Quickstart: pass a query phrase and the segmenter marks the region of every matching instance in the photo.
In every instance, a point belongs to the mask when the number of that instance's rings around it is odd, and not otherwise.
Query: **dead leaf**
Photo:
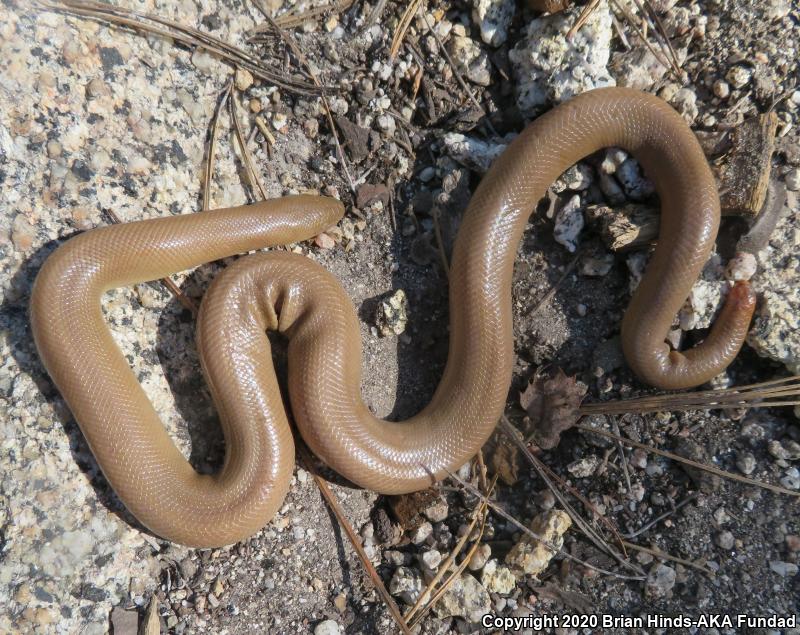
[[[579,407],[587,391],[587,386],[579,382],[573,377],[568,377],[560,368],[553,377],[548,377],[543,373],[537,371],[526,389],[520,395],[520,403],[529,416],[532,430],[526,431],[526,437],[533,433],[533,438],[537,445],[543,449],[552,449],[558,445],[561,433],[574,425],[579,418]]]

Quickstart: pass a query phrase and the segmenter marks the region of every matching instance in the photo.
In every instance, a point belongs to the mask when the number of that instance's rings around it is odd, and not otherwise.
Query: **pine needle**
[[[218,140],[220,114],[231,93],[234,80],[230,79],[223,90],[217,103],[211,123],[211,134],[208,149],[208,156],[205,165],[203,183],[203,211],[210,210],[211,201],[211,189],[215,164],[216,147]]]
[[[794,375],[789,377],[732,388],[682,393],[657,394],[634,398],[585,404],[580,405],[579,415],[602,414],[621,414],[630,413],[641,414],[665,411],[680,411],[757,408],[800,405],[800,375]]]
[[[329,487],[327,481],[316,473],[312,466],[313,465],[310,452],[301,441],[297,445],[300,456],[306,470],[311,473],[319,489],[328,505],[333,512],[352,545],[381,598],[387,606],[398,627],[404,635],[411,635],[411,632],[398,607],[386,588],[367,555],[355,530],[350,523],[335,496]]]
[[[278,74],[255,57],[243,50],[222,40],[202,31],[156,15],[141,13],[106,3],[77,0],[37,0],[38,4],[47,9],[61,11],[102,21],[171,39],[191,48],[200,48],[219,57],[229,64],[247,69],[255,76],[293,92],[300,94],[320,94],[323,90],[321,86]]]
[[[621,437],[601,429],[577,423],[575,427],[586,432],[599,435],[612,440],[618,440],[629,446],[643,449],[647,451],[664,457],[708,472],[727,479],[739,482],[796,498],[800,498],[800,492],[794,491],[768,483],[758,481],[680,456],[627,438]]]

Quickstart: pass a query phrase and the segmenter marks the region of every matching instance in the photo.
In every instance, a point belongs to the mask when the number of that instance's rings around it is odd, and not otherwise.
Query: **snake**
[[[244,540],[265,526],[278,511],[288,491],[296,461],[291,419],[305,443],[322,462],[357,486],[383,494],[402,494],[424,489],[469,461],[488,439],[505,409],[511,384],[514,354],[511,287],[515,255],[531,215],[551,184],[570,166],[605,147],[621,147],[635,157],[655,186],[662,206],[658,241],[621,322],[622,349],[628,365],[643,382],[662,389],[683,389],[707,382],[728,366],[742,346],[757,300],[748,283],[735,282],[704,341],[683,352],[671,348],[664,339],[711,253],[721,218],[715,180],[698,142],[681,115],[659,97],[627,88],[612,87],[587,91],[553,108],[530,123],[495,160],[470,199],[454,243],[449,273],[449,351],[442,377],[428,405],[404,422],[388,421],[375,417],[361,398],[361,342],[357,312],[339,281],[321,265],[301,254],[285,250],[257,251],[310,239],[341,220],[345,208],[339,200],[315,195],[293,195],[241,206],[97,227],[66,240],[50,254],[38,273],[31,296],[30,316],[33,336],[43,364],[73,414],[103,474],[124,505],[147,530],[167,540],[199,548],[218,547]],[[197,319],[196,338],[201,366],[224,432],[225,459],[216,474],[199,474],[177,448],[104,321],[100,298],[111,289],[156,279],[247,251],[218,274],[203,297]],[[267,332],[278,331],[288,339],[288,405],[283,402]]]

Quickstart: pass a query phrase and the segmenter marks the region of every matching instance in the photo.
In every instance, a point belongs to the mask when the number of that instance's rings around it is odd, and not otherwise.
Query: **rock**
[[[254,82],[254,78],[252,74],[247,70],[243,68],[237,68],[235,74],[235,82],[236,88],[240,91],[244,91],[248,89]]]
[[[433,528],[430,522],[425,521],[418,526],[411,534],[410,538],[413,544],[418,545],[422,544],[432,535]]]
[[[627,152],[620,148],[616,147],[612,147],[605,150],[605,154],[600,166],[601,173],[609,174],[614,174],[619,167],[629,158]]]
[[[733,534],[729,531],[722,531],[717,533],[714,537],[714,541],[717,546],[724,550],[729,551],[733,549],[735,541]]]
[[[339,625],[335,620],[328,619],[321,622],[314,628],[314,635],[339,635],[341,632]]]
[[[793,467],[788,469],[787,468],[785,475],[780,480],[780,484],[787,489],[794,490],[800,490],[800,470]]]
[[[725,79],[736,89],[742,88],[748,84],[752,77],[752,70],[748,67],[740,65],[733,65],[728,71],[725,76]]]
[[[649,572],[645,584],[645,594],[648,598],[653,599],[664,598],[671,594],[671,591],[675,584],[676,580],[676,571],[670,567],[664,564],[655,564]]]
[[[449,507],[447,501],[441,497],[436,497],[428,506],[424,508],[422,513],[427,519],[433,523],[443,522],[448,517],[449,511]]]
[[[420,573],[414,569],[404,566],[400,566],[395,572],[389,584],[389,592],[393,595],[398,597],[411,606],[416,601],[423,589],[423,583]]]
[[[783,577],[794,577],[798,572],[798,565],[793,563],[778,561],[771,561],[769,564],[771,570]]]
[[[787,440],[783,443],[776,440],[770,440],[767,445],[767,450],[774,458],[785,461],[796,460],[800,457],[800,444],[797,443],[791,440]]]
[[[574,253],[577,249],[579,235],[584,226],[585,222],[582,210],[581,200],[579,195],[573,195],[558,211],[555,216],[554,235],[555,240],[566,248],[569,252]]]
[[[446,133],[442,139],[446,153],[457,162],[472,170],[481,174],[485,173],[498,156],[505,150],[513,135],[507,136],[505,141],[487,141],[457,133]]]
[[[588,255],[581,258],[580,267],[580,273],[585,276],[592,277],[601,277],[607,275],[614,265],[614,256],[610,253],[604,253],[596,256]]]
[[[495,559],[491,559],[483,566],[481,581],[484,587],[490,592],[502,595],[506,595],[512,592],[516,586],[517,581],[515,576],[509,567],[501,564]]]
[[[548,102],[557,104],[575,95],[597,87],[616,85],[607,68],[609,60],[612,31],[611,15],[606,4],[602,3],[591,14],[584,26],[569,40],[565,36],[576,20],[576,13],[572,11],[537,18],[529,21],[519,42],[508,54],[516,78],[517,103],[521,112],[528,117],[536,115]]]
[[[179,569],[180,573],[184,580],[188,582],[192,580],[198,569],[198,564],[190,557],[188,556],[182,560],[179,565]]]
[[[610,70],[618,85],[641,90],[647,90],[665,76],[667,69],[653,54],[645,45],[639,45],[628,51],[614,54],[610,65]]]
[[[491,82],[491,65],[487,53],[476,43],[468,37],[453,35],[447,44],[448,50],[457,68],[470,81],[481,86],[488,86]]]
[[[400,551],[394,550],[386,550],[383,555],[386,561],[392,566],[397,567],[409,564],[411,560],[406,554]]]
[[[617,179],[622,186],[627,197],[634,200],[639,201],[643,200],[650,196],[654,193],[655,189],[651,181],[643,176],[639,164],[633,157],[629,157],[618,167],[615,173]]]
[[[514,15],[516,3],[512,0],[473,0],[472,19],[478,24],[482,39],[485,43],[496,47],[502,45],[508,37],[508,30]]]
[[[749,475],[753,473],[757,465],[756,460],[753,454],[749,452],[741,452],[737,454],[736,463],[737,468],[745,475]]]
[[[752,254],[745,252],[738,252],[728,263],[726,270],[726,279],[733,281],[749,281],[755,274],[758,267],[758,263],[756,257]]]
[[[788,190],[792,191],[796,191],[800,190],[800,168],[794,168],[788,172],[784,176],[784,181]]]
[[[138,631],[139,613],[134,610],[126,610],[120,607],[115,607],[111,613],[111,622],[113,629],[114,635],[137,635]]]
[[[462,617],[470,623],[479,623],[483,615],[491,612],[491,599],[486,589],[470,574],[464,573],[451,584],[441,597],[438,603],[434,606],[433,611],[439,618],[452,617]]]
[[[487,544],[481,544],[473,554],[468,565],[469,571],[479,571],[484,567],[491,554],[491,547]]]
[[[639,469],[646,469],[648,464],[647,453],[646,451],[640,448],[636,448],[630,455],[629,460],[630,465]]]
[[[526,534],[514,545],[505,558],[505,562],[515,573],[527,575],[537,575],[546,569],[550,561],[555,554],[543,541],[555,548],[560,549],[563,544],[563,535],[569,528],[572,522],[568,514],[560,510],[551,509],[537,516],[531,521],[530,530],[542,540],[537,540]]]
[[[567,469],[571,474],[577,478],[586,478],[593,475],[601,462],[598,456],[594,455],[590,455],[567,465]]]
[[[434,548],[423,553],[420,557],[420,561],[424,568],[434,573],[441,563],[442,559],[441,553]]]
[[[321,233],[314,238],[314,244],[321,249],[328,250],[335,248],[336,243],[335,239],[327,233]]]
[[[681,88],[674,95],[670,102],[683,117],[689,125],[693,124],[699,113],[696,93],[690,88]]]
[[[408,304],[405,292],[400,288],[386,298],[382,299],[379,305],[376,317],[376,325],[381,336],[386,337],[394,335],[399,335],[404,332],[408,322],[407,309]]]
[[[730,93],[730,87],[728,83],[723,80],[719,79],[714,82],[712,89],[715,96],[721,99],[727,99]]]
[[[578,163],[569,168],[559,177],[558,182],[562,183],[566,189],[574,191],[582,191],[587,189],[593,181],[593,173],[592,169],[589,165],[582,163]]]

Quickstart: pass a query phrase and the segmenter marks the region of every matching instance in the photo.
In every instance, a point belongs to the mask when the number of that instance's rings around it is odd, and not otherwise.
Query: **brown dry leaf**
[[[503,483],[510,486],[514,485],[518,480],[524,461],[518,448],[508,440],[503,432],[496,429],[482,448],[487,468],[491,474],[496,474]]]
[[[587,386],[579,382],[573,377],[568,377],[561,369],[558,369],[552,378],[538,371],[531,380],[527,388],[520,395],[520,403],[529,415],[534,440],[538,446],[544,449],[552,449],[558,445],[561,433],[574,425],[580,417],[579,407],[587,391]]]

